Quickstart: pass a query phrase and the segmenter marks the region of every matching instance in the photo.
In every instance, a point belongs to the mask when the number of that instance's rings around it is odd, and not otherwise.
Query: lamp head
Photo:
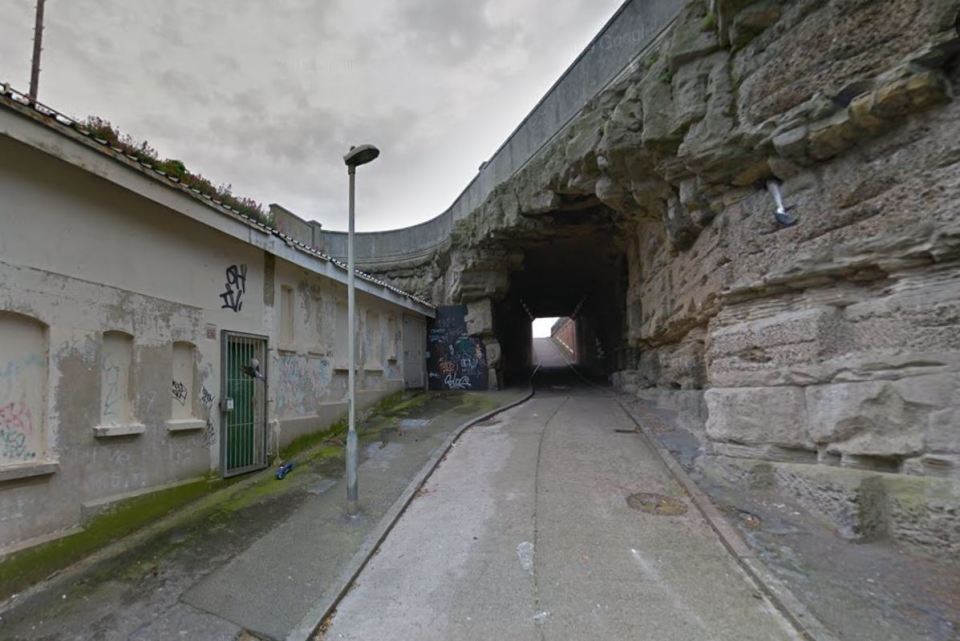
[[[346,165],[352,168],[371,162],[379,156],[380,152],[378,148],[373,145],[365,144],[364,145],[352,146],[348,152],[343,158]]]

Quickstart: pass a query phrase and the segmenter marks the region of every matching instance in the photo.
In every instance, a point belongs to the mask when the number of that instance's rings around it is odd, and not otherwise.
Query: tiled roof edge
[[[195,189],[187,187],[178,180],[155,168],[152,164],[138,161],[135,157],[125,154],[118,148],[111,147],[108,141],[96,137],[77,120],[37,101],[33,101],[25,94],[14,89],[7,83],[0,83],[0,105],[4,106],[29,117],[36,122],[72,140],[71,132],[90,142],[89,147],[123,165],[184,194],[222,214],[241,221],[264,232],[277,236],[296,249],[332,264],[344,272],[348,271],[347,265],[317,249],[308,246],[230,207]],[[436,309],[435,305],[415,295],[400,289],[359,270],[355,270],[356,276],[431,309]]]

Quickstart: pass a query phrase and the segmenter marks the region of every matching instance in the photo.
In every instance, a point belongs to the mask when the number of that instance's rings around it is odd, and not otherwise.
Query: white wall
[[[273,449],[303,433],[324,428],[346,411],[345,330],[339,305],[346,303],[343,283],[278,257],[268,250],[276,239],[251,227],[248,243],[84,170],[0,134],[0,345],[0,552],[81,524],[84,508],[219,469],[221,332],[228,330],[266,336],[269,345],[267,418]],[[411,311],[374,295],[359,293],[359,319],[383,319],[359,325],[362,373],[358,381],[361,405],[403,387],[402,362],[381,356],[400,335],[388,336],[389,320]],[[289,287],[292,319],[280,309],[282,287]],[[225,217],[224,228],[238,223]]]

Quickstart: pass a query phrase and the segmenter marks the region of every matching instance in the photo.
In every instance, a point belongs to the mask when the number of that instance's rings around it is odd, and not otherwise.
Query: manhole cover
[[[629,507],[651,514],[660,515],[681,515],[687,512],[687,505],[680,499],[659,494],[653,493],[636,493],[628,496],[626,500]]]

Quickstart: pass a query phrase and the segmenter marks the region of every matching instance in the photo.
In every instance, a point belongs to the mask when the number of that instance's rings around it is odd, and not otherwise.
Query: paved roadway
[[[524,640],[777,641],[798,638],[765,598],[752,586],[693,505],[638,434],[616,432],[635,428],[628,417],[604,392],[579,383],[550,340],[536,340],[536,351],[543,364],[534,399],[468,431],[428,481],[340,605],[323,640]],[[649,514],[629,507],[626,497],[640,491],[678,498],[690,509],[678,516]]]

